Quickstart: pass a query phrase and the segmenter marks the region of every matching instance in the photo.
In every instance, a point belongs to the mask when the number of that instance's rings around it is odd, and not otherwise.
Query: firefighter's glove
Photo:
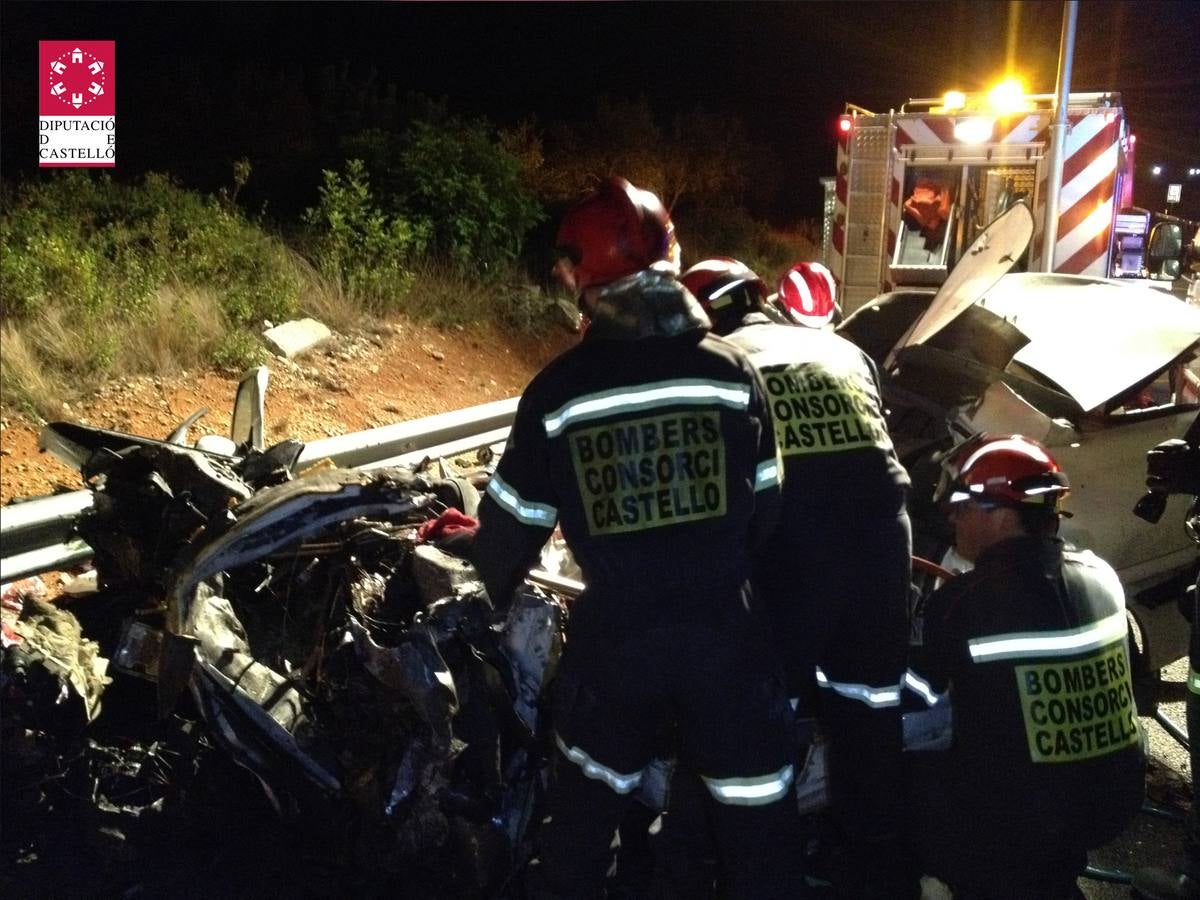
[[[423,523],[419,528],[417,534],[417,541],[430,543],[447,553],[466,559],[470,559],[474,540],[479,526],[478,520],[452,507],[443,512],[437,519]]]

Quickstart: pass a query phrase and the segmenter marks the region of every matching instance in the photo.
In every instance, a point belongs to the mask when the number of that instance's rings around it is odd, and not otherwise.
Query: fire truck
[[[838,122],[837,179],[826,181],[827,262],[839,284],[843,311],[848,314],[881,293],[903,287],[939,285],[978,233],[1009,206],[1024,200],[1034,213],[1035,232],[1025,257],[1013,270],[1040,271],[1046,210],[1054,94],[1025,94],[1016,83],[1003,83],[988,94],[970,95],[954,92],[936,99],[910,99],[897,110],[879,114],[849,103]],[[1071,93],[1067,113],[1068,126],[1057,207],[1058,227],[1052,271],[1110,278],[1127,272],[1147,239],[1145,218],[1117,215],[1132,203],[1135,136],[1129,133],[1120,95],[1113,92]]]

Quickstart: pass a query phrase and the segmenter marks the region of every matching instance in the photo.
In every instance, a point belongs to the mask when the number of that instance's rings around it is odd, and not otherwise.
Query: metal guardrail
[[[0,582],[6,582],[32,575],[60,570],[84,562],[92,557],[94,551],[85,541],[77,538],[68,542],[58,543],[9,556],[0,559]]]
[[[301,467],[327,459],[342,468],[375,468],[391,465],[411,465],[428,458],[447,457],[505,441],[520,398],[511,398],[354,433],[322,439],[306,444],[298,460]],[[91,548],[74,534],[74,525],[80,514],[92,506],[92,492],[86,490],[28,500],[0,508],[0,582],[70,566],[90,558]]]
[[[42,497],[0,507],[0,551],[6,559],[12,556],[36,550],[63,540],[72,534],[75,521],[81,513],[92,506],[92,493],[86,489],[67,493]]]
[[[519,398],[511,398],[360,432],[318,440],[305,445],[298,462],[303,466],[328,458],[338,467],[347,468],[363,467],[377,461],[412,453],[444,443],[458,440],[490,430],[508,427],[514,418]]]

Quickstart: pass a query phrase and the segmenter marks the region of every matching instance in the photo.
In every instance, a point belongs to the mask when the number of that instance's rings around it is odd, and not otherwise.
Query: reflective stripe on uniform
[[[719,779],[702,776],[703,780],[714,798],[725,805],[753,806],[765,805],[778,801],[786,795],[793,781],[794,775],[793,766],[789,764],[778,771],[767,775]]]
[[[1195,670],[1189,670],[1187,685],[1189,691],[1196,694],[1200,694],[1200,673]]]
[[[634,412],[661,405],[720,405],[739,410],[748,409],[750,390],[748,386],[734,382],[727,382],[699,379],[678,379],[643,385],[635,388],[604,391],[579,397],[542,419],[548,437],[556,437],[570,424],[619,413]]]
[[[830,681],[820,667],[815,667],[816,679],[820,687],[831,690],[846,698],[856,700],[874,708],[881,708],[895,706],[900,703],[900,685],[890,685],[882,687],[874,687],[863,684]]]
[[[558,517],[558,510],[553,506],[523,500],[516,491],[497,474],[492,474],[486,492],[502,507],[520,521],[526,524],[549,528],[553,528]]]
[[[780,465],[777,457],[771,460],[760,462],[756,468],[755,487],[756,492],[768,488],[778,486],[780,482]]]
[[[1118,611],[1090,625],[1058,631],[1028,632],[1004,634],[971,639],[967,642],[973,662],[987,662],[995,660],[1046,657],[1070,656],[1097,649],[1126,636],[1127,626],[1124,609]]]
[[[939,700],[944,699],[945,695],[940,695],[934,692],[929,682],[915,673],[911,670],[907,670],[904,677],[903,684],[922,698],[928,706],[934,706]]]
[[[638,786],[642,780],[642,770],[626,775],[618,772],[599,763],[578,747],[569,747],[559,735],[555,732],[555,742],[562,753],[572,762],[579,766],[585,776],[605,783],[618,794],[628,794]]]

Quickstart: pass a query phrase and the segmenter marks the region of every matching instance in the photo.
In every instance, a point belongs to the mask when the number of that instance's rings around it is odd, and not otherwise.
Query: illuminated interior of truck
[[[957,164],[949,163],[910,165],[905,169],[902,209],[891,267],[898,284],[939,284],[964,250],[990,222],[1017,202],[1024,200],[1032,203],[1036,177],[1036,165],[992,164]],[[1013,267],[1013,271],[1026,271],[1028,258],[1027,254]]]

